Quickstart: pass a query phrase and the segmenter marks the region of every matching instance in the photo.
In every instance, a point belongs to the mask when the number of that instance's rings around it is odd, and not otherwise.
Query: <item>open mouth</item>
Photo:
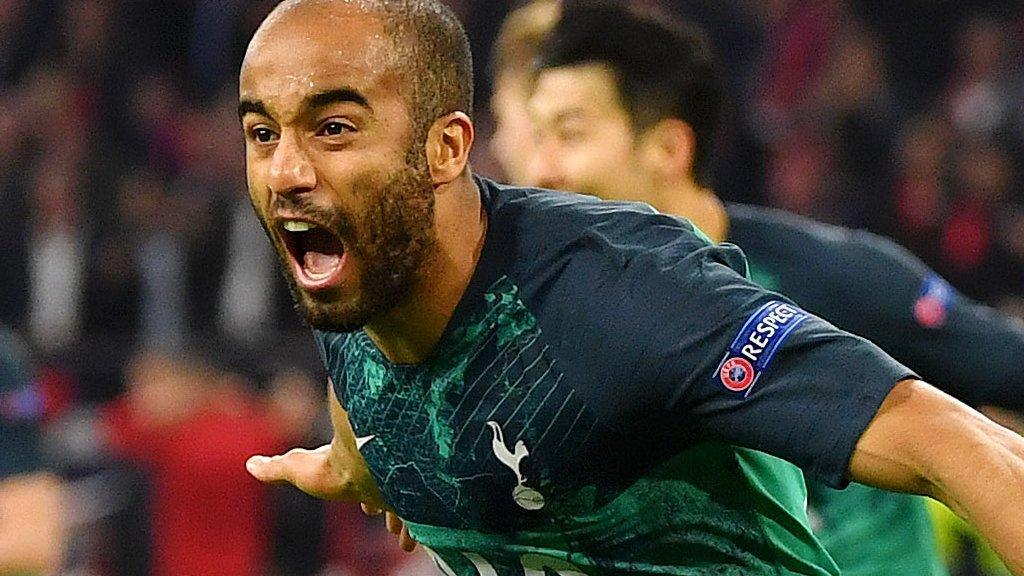
[[[293,267],[296,279],[302,288],[311,291],[316,291],[336,288],[341,282],[346,260],[345,246],[341,239],[326,229],[307,221],[288,219],[281,222],[279,230]]]

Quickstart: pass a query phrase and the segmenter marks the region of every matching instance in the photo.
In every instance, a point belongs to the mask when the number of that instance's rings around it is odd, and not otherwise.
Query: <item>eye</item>
[[[575,127],[563,127],[557,131],[556,137],[562,142],[568,144],[573,144],[578,143],[584,140],[586,136],[585,130]]]
[[[327,136],[340,136],[349,132],[355,131],[355,129],[352,125],[339,121],[329,121],[324,123],[318,131],[318,135]]]
[[[265,127],[255,127],[251,132],[253,139],[260,143],[268,143],[272,141],[275,136],[274,132],[269,129]]]

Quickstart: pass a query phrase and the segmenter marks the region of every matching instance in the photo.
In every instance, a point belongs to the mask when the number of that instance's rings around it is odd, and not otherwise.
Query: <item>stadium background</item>
[[[78,575],[433,574],[421,555],[403,556],[375,521],[348,507],[321,505],[285,489],[264,489],[246,476],[241,463],[252,453],[323,442],[330,435],[322,413],[323,377],[310,339],[294,315],[273,258],[247,203],[236,104],[236,72],[248,37],[275,2],[239,0],[0,0],[0,321],[16,327],[31,342],[45,399],[48,458],[67,480],[69,529],[65,573]],[[727,199],[774,205],[831,222],[888,234],[915,252],[966,294],[1024,316],[1024,145],[1024,3],[1008,0],[675,0],[661,3],[706,29],[726,72],[730,112],[719,146],[716,189]],[[486,144],[490,131],[488,54],[501,19],[517,3],[494,0],[451,0],[468,28],[477,61],[477,173],[501,176]],[[957,573],[981,574],[971,545],[957,547]]]

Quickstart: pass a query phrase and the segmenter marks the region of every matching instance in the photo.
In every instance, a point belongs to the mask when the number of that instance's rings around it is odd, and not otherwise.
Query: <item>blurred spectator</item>
[[[220,328],[236,342],[255,343],[273,327],[275,320],[272,308],[273,299],[268,296],[273,293],[278,276],[276,255],[264,241],[262,229],[252,217],[251,208],[247,201],[238,201],[231,206],[228,237],[228,255],[225,265],[223,289],[220,293],[217,313]]]
[[[206,363],[188,355],[148,350],[138,355],[129,367],[127,394],[104,412],[110,449],[147,472],[151,488],[149,504],[153,564],[149,573],[155,576],[195,575],[248,576],[260,573],[268,557],[268,517],[265,488],[250,480],[241,464],[249,455],[283,445],[277,422],[245,393],[246,383],[237,376],[216,371]]]
[[[846,225],[886,228],[878,219],[878,206],[887,204],[893,180],[892,129],[897,117],[897,107],[889,83],[889,76],[877,36],[851,15],[835,37],[829,61],[824,68],[816,89],[816,110],[811,111],[812,116],[820,116],[819,129],[832,134],[832,147],[836,149],[835,169],[842,173],[840,179],[847,188],[843,200]]]
[[[59,482],[45,469],[39,431],[45,414],[45,404],[40,387],[34,380],[26,349],[17,337],[5,327],[0,324],[0,512],[0,574],[8,575],[50,572],[58,567],[62,554],[62,525],[65,521],[61,503],[61,488]]]
[[[129,134],[130,142],[142,155],[136,159],[156,170],[162,176],[168,177],[177,173],[183,161],[182,155],[183,137],[193,137],[183,129],[182,115],[187,114],[185,98],[169,75],[151,72],[134,79],[130,84],[128,106]]]
[[[186,256],[182,236],[190,222],[174,198],[169,195],[164,182],[151,170],[140,168],[124,177],[121,182],[119,194],[124,222],[129,228],[135,248],[133,259],[137,266],[140,282],[140,332],[144,342],[154,346],[165,345],[173,348],[184,343],[186,327]]]
[[[114,81],[113,76],[115,55],[113,51],[114,0],[71,0],[64,7],[61,22],[62,33],[59,59],[68,70],[68,74],[81,86],[79,97],[83,114],[94,120],[102,113]]]
[[[757,125],[761,128],[763,137],[768,140],[787,133],[806,106],[815,84],[827,65],[833,44],[844,20],[844,5],[838,0],[793,0],[765,3],[764,12],[768,32],[760,74],[756,82],[758,95],[756,101]]]
[[[934,266],[939,261],[938,239],[939,231],[947,215],[946,166],[953,134],[952,128],[935,115],[921,117],[907,123],[899,139],[897,169],[893,200],[895,225],[892,231],[898,241]]]
[[[771,204],[789,211],[826,221],[841,223],[844,207],[842,195],[846,188],[839,180],[834,161],[834,148],[827,139],[811,129],[789,132],[774,145],[768,167],[767,193]]]
[[[0,88],[4,88],[19,81],[26,70],[32,65],[42,48],[46,37],[45,32],[53,7],[52,2],[27,0],[0,0],[0,38],[4,38],[0,45]]]
[[[187,270],[184,279],[188,299],[186,309],[189,330],[208,334],[216,329],[221,295],[226,289],[224,282],[238,252],[267,251],[267,246],[240,245],[232,243],[233,212],[242,200],[247,205],[243,163],[238,161],[244,155],[240,139],[231,137],[237,129],[237,95],[232,91],[221,91],[217,97],[202,107],[194,107],[183,115],[181,122],[187,138],[182,138],[182,165],[178,175],[170,181],[169,194],[178,208],[178,216],[186,224],[182,230]],[[258,336],[272,329],[273,308],[266,296],[272,292],[277,275],[273,259],[261,265],[256,259],[248,258],[241,265],[256,267],[246,270],[246,279],[255,282],[246,288],[250,293],[241,297],[252,299],[251,291],[260,289],[259,278],[263,277],[263,323],[248,327],[251,335]],[[250,221],[245,223],[259,231],[258,223]],[[260,238],[255,244],[266,244]]]
[[[23,326],[28,307],[27,289],[29,237],[30,227],[30,202],[26,193],[30,145],[25,124],[21,120],[21,100],[16,93],[0,91],[0,145],[0,165],[5,167],[0,173],[0,200],[5,208],[0,213],[0,245],[5,246],[0,252],[0,268],[6,272],[0,275],[0,322],[18,327]]]
[[[973,137],[991,135],[1005,128],[1011,119],[1011,112],[1020,105],[1019,95],[1012,90],[1012,82],[1016,79],[1009,67],[1020,54],[1009,43],[1013,37],[1007,24],[997,19],[982,17],[973,17],[960,32],[956,53],[957,63],[954,74],[946,91],[946,107],[951,118],[958,129]]]
[[[214,94],[230,78],[236,73],[237,60],[238,30],[237,25],[241,18],[247,0],[196,0],[190,25],[191,40],[189,47],[189,69],[197,94],[208,96]]]
[[[954,162],[955,170],[951,210],[942,232],[941,241],[942,255],[948,271],[948,277],[966,293],[975,297],[993,299],[1012,285],[1006,283],[1012,278],[1012,262],[1005,259],[998,237],[997,219],[1002,215],[1011,196],[1015,176],[1012,158],[1003,147],[992,141],[973,140],[967,142],[958,152]]]
[[[31,192],[34,209],[34,229],[31,234],[31,250],[29,256],[29,281],[32,288],[29,311],[31,335],[36,344],[47,350],[56,350],[74,343],[79,335],[86,248],[84,230],[79,221],[80,200],[77,190],[79,173],[71,158],[52,158],[49,163],[39,165],[33,179]]]

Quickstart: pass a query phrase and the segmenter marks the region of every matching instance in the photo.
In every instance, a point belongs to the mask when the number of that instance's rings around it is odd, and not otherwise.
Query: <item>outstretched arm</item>
[[[927,384],[914,380],[905,380],[893,389],[860,439],[851,460],[850,469],[853,480],[885,489],[923,494],[941,501],[980,530],[1015,575],[1024,573],[1024,438],[995,424],[970,408]]]

